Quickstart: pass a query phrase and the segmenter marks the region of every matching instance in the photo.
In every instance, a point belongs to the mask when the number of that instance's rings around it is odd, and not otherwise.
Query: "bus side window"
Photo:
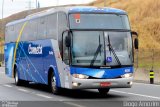
[[[5,30],[5,42],[8,43],[9,41],[9,36],[10,38],[9,33],[9,27],[6,27]]]
[[[57,37],[57,13],[55,13],[53,14],[48,16],[47,19],[47,23],[46,21],[47,25],[47,38],[51,39],[55,39],[56,41]]]
[[[38,20],[36,18],[35,20],[31,20],[30,23],[30,28],[29,26],[30,31],[27,37],[27,40],[36,40],[37,38],[37,32]]]
[[[25,26],[21,39],[21,41],[27,41],[27,39],[28,33],[32,32],[30,30],[30,23],[29,23]],[[23,24],[22,22],[21,26],[20,30],[21,29],[24,23]]]
[[[65,13],[61,12],[59,12],[58,15],[58,37],[59,47],[61,55],[63,55],[62,50],[62,33],[67,30],[67,15]]]
[[[16,26],[13,25],[9,27],[8,35],[9,33],[8,37],[9,35],[9,40],[7,41],[11,42],[15,42],[17,37],[16,30],[15,32],[16,27],[15,29]]]
[[[20,30],[21,24],[16,24],[18,25],[14,25],[13,33],[14,32],[13,34],[15,34],[11,37],[14,37],[10,39],[12,39],[11,42],[16,42],[18,38]],[[13,40],[13,38],[14,38],[14,39]]]
[[[46,26],[47,24],[46,23],[47,17],[43,17],[39,19],[38,24],[38,34],[37,39],[42,39],[46,38],[47,33]]]

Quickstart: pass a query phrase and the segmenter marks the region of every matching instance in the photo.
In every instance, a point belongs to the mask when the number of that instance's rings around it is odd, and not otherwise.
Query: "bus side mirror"
[[[131,34],[136,36],[136,38],[134,40],[134,45],[135,49],[138,49],[138,44],[139,46],[138,39],[138,33],[134,31],[132,31]]]
[[[131,34],[137,36],[138,38],[138,33],[134,31],[132,31]]]
[[[70,47],[71,45],[71,37],[69,33],[68,34],[65,38],[65,43],[66,47]]]
[[[134,43],[135,50],[136,49],[138,49],[138,43],[139,45],[138,40],[138,38],[135,38]]]
[[[64,43],[66,47],[70,47],[71,45],[71,32],[69,30],[65,30],[64,32],[63,30],[62,37],[64,41],[63,43]]]

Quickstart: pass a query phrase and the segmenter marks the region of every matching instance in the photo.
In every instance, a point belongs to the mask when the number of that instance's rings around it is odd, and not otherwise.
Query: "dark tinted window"
[[[47,23],[46,21],[47,25],[47,38],[53,39],[51,38],[56,39],[57,39],[57,13],[55,13],[53,14],[48,16],[47,19]]]
[[[65,30],[66,32],[67,26],[67,17],[65,13],[61,12],[59,12],[58,15],[58,34],[59,48],[61,53],[62,53],[62,34]],[[61,55],[62,55],[63,54],[61,54]]]
[[[37,39],[45,39],[47,34],[47,27],[46,29],[47,23],[46,24],[47,20],[47,17],[43,17],[39,19],[38,20],[38,34]]]
[[[38,35],[38,20],[36,19],[31,21],[30,22],[30,31],[32,31],[28,34],[31,34],[28,36],[30,37],[26,39],[31,40],[36,40]]]
[[[25,27],[23,31],[23,33],[21,37],[21,41],[25,41],[29,38],[27,38],[30,33],[31,33],[30,29],[30,25],[31,26],[29,22],[28,22]],[[23,27],[23,24],[22,25]]]
[[[127,15],[110,14],[109,14],[70,14],[69,18],[70,22],[70,28],[73,29],[125,29],[130,30],[129,22],[128,19]]]

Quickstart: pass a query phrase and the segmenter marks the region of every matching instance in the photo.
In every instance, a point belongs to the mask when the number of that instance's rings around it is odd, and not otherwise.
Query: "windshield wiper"
[[[108,34],[108,43],[109,51],[112,52],[119,66],[121,66],[121,63],[119,59],[112,46],[110,42],[110,38]]]
[[[100,42],[100,34],[99,36],[99,44],[97,49],[94,55],[94,57],[91,61],[90,66],[94,66],[93,65],[97,57],[99,52],[101,52],[102,43],[101,45]]]

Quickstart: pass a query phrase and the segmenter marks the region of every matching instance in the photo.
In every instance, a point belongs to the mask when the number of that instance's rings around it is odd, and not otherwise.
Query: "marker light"
[[[81,79],[87,79],[89,76],[81,74],[73,74],[73,77]]]
[[[123,78],[128,78],[133,76],[133,74],[132,73],[128,73],[120,76]]]

